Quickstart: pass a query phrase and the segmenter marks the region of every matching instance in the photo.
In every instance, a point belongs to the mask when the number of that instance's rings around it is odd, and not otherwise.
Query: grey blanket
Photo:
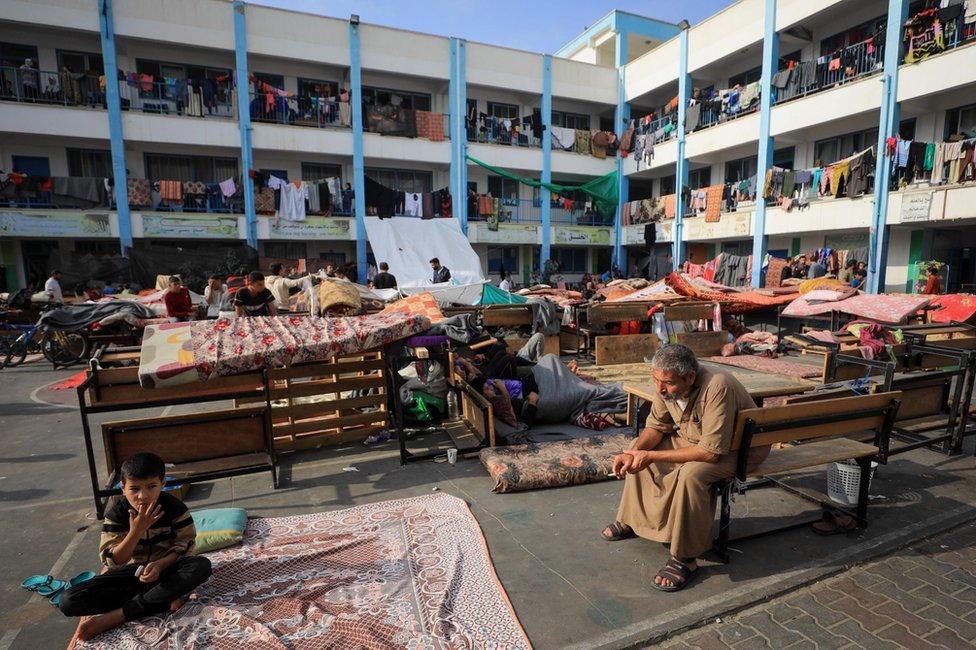
[[[39,325],[46,325],[54,329],[66,331],[76,331],[84,328],[109,316],[122,312],[126,313],[136,318],[146,319],[155,317],[153,311],[140,303],[124,300],[116,300],[111,302],[67,306],[44,313],[38,322]]]
[[[627,410],[627,394],[621,387],[614,385],[593,385],[579,378],[554,354],[548,354],[541,357],[532,370],[534,378],[539,388],[539,400],[537,406],[537,422],[542,424],[570,422],[585,410],[594,413],[621,413]]]
[[[539,332],[547,336],[557,335],[560,330],[560,321],[557,315],[556,304],[543,298],[528,298],[528,304],[532,312],[533,328],[533,333]]]
[[[461,314],[448,318],[432,326],[425,334],[430,335],[446,335],[451,339],[460,343],[465,344],[469,343],[479,335],[479,329],[470,322],[471,314]]]

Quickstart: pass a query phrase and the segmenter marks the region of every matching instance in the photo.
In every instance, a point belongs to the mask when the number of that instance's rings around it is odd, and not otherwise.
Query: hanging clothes
[[[280,205],[278,215],[281,219],[292,221],[306,221],[306,202],[308,195],[307,185],[301,181],[294,182],[287,182],[280,186]]]
[[[407,216],[420,217],[424,217],[422,194],[418,193],[408,193],[405,194],[405,205],[404,214]]]

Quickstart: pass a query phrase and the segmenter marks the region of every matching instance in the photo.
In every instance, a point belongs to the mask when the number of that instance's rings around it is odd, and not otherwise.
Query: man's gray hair
[[[678,344],[671,344],[660,347],[654,355],[651,362],[652,368],[664,372],[673,373],[681,377],[687,377],[693,373],[699,373],[699,365],[694,353],[689,347]]]

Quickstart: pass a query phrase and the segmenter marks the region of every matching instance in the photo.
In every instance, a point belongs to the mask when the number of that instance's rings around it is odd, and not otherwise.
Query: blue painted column
[[[247,243],[253,250],[258,250],[257,219],[255,208],[255,199],[254,184],[248,172],[253,168],[252,131],[250,119],[250,87],[247,54],[245,3],[241,0],[233,0],[234,21],[236,88],[237,94],[241,157],[243,171],[242,175]]]
[[[630,107],[626,101],[625,84],[625,66],[628,54],[628,31],[621,31],[616,35],[615,54],[615,61],[618,79],[618,96],[615,111],[615,131],[619,142],[623,135],[630,117]],[[618,204],[615,212],[613,261],[625,276],[627,276],[627,263],[626,250],[623,245],[622,224],[622,204],[628,201],[629,182],[623,175],[623,158],[619,153],[616,157],[616,167],[618,186]]]
[[[456,38],[450,38],[450,47],[449,122],[451,149],[450,188],[452,195],[452,211],[459,221],[462,230],[466,235],[468,231],[467,198],[467,143],[465,118],[467,109],[466,92],[466,44],[464,40]]]
[[[127,249],[134,247],[127,190],[127,176],[121,115],[121,106],[118,81],[118,71],[114,32],[114,22],[112,10],[112,0],[99,0],[99,19],[101,44],[104,72],[106,79],[106,94],[111,154],[112,158],[116,211],[118,220],[121,254],[127,257]]]
[[[879,127],[873,210],[869,238],[869,257],[867,281],[867,290],[872,293],[884,292],[890,230],[886,223],[892,158],[884,155],[886,139],[898,135],[900,120],[900,106],[897,100],[898,77],[902,51],[901,28],[908,18],[909,0],[889,0],[885,45],[884,67],[882,79],[882,95],[879,116]]]
[[[550,129],[552,125],[552,56],[546,53],[543,57],[543,85],[541,101],[541,119],[543,127],[542,139],[542,175],[541,179],[543,183],[551,183],[551,165],[552,143]],[[543,186],[540,190],[541,243],[540,260],[540,273],[551,256],[551,191]]]
[[[675,192],[676,190],[676,207],[673,234],[672,258],[675,270],[684,262],[685,248],[683,237],[683,214],[686,208],[682,197],[682,189],[688,182],[689,173],[688,162],[685,157],[685,146],[686,140],[685,121],[686,111],[691,95],[691,79],[688,73],[688,29],[683,29],[679,34],[679,56],[677,150]]]
[[[353,154],[353,186],[355,197],[354,204],[356,228],[358,282],[365,285],[367,281],[367,237],[365,225],[366,204],[363,141],[362,91],[361,75],[359,25],[349,22],[350,57],[350,100],[352,108]]]
[[[774,140],[771,136],[772,76],[778,71],[779,51],[779,41],[776,29],[776,0],[765,0],[765,14],[761,80],[761,87],[757,166],[757,197],[753,223],[753,257],[751,286],[756,288],[763,287],[762,262],[768,249],[768,237],[766,233],[766,203],[762,196],[764,180],[768,169],[772,166],[774,154]]]

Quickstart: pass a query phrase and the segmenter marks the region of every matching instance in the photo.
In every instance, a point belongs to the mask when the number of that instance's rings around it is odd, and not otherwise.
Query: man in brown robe
[[[645,427],[630,449],[614,458],[614,474],[626,477],[616,521],[602,531],[605,540],[614,541],[635,536],[670,544],[671,558],[655,579],[653,587],[666,591],[676,591],[684,587],[697,570],[696,558],[712,546],[716,499],[713,484],[734,476],[736,459],[731,447],[738,411],[756,406],[746,389],[731,375],[700,368],[691,348],[680,345],[668,345],[659,349],[652,360],[652,374],[657,387]],[[750,466],[755,466],[768,456],[769,447],[750,451]]]

